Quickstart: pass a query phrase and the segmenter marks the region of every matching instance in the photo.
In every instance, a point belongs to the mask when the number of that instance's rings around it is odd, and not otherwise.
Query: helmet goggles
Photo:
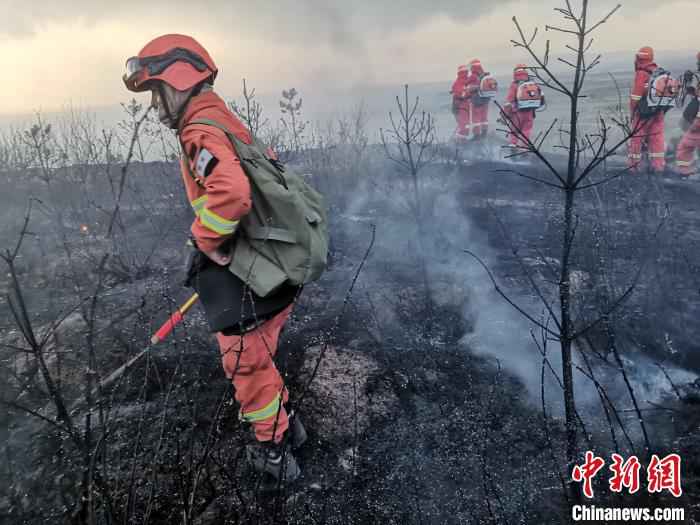
[[[143,84],[150,78],[160,75],[172,65],[177,62],[184,62],[189,64],[199,72],[203,72],[209,69],[205,61],[198,55],[189,50],[182,48],[175,48],[162,55],[145,57],[141,58],[136,56],[129,58],[126,62],[123,80],[127,88],[132,91],[142,91],[146,89]],[[143,86],[141,90],[139,86]]]

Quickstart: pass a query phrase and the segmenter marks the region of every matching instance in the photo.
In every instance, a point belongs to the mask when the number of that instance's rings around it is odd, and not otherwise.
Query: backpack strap
[[[287,182],[283,175],[284,171],[284,166],[277,160],[267,155],[265,146],[251,133],[251,144],[246,143],[240,139],[224,125],[212,119],[204,118],[200,119],[196,119],[186,124],[191,125],[196,124],[212,126],[224,132],[231,143],[234,147],[235,152],[241,159],[249,162],[254,165],[260,160],[265,160],[271,164],[276,168],[276,174],[280,184],[287,188]]]
[[[198,124],[206,125],[218,128],[222,131],[230,138],[233,134],[226,126],[214,120],[206,118],[196,119],[187,123],[187,125],[191,125]]]
[[[191,125],[196,124],[212,126],[224,132],[231,143],[240,150],[240,144],[244,144],[246,147],[251,148],[251,150],[255,155],[251,158],[247,158],[247,160],[255,160],[262,157],[267,159],[267,156],[261,148],[261,144],[257,140],[251,133],[251,144],[247,144],[238,137],[224,125],[212,119],[204,118],[200,119],[196,119],[188,123],[187,125]]]

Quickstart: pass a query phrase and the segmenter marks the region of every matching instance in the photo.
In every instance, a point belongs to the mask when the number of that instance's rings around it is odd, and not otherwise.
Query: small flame
[[[80,231],[83,233],[87,233],[88,231],[88,226],[84,224],[80,226]]]

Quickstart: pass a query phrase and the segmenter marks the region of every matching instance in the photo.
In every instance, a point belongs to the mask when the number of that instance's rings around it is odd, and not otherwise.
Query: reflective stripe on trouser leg
[[[281,399],[278,393],[272,401],[262,408],[257,410],[246,413],[241,412],[241,418],[245,421],[250,423],[255,422],[262,421],[271,417],[276,416],[280,408],[280,403]]]
[[[648,121],[641,120],[638,116],[634,116],[631,123],[631,128],[634,132],[628,143],[628,166],[634,169],[638,168],[642,158],[641,154],[643,141],[648,130]]]
[[[475,106],[472,107],[472,123],[474,126],[474,135],[477,136],[485,134],[487,132],[488,124],[488,111],[489,107],[488,103],[483,105]]]
[[[471,113],[468,105],[466,107],[458,109],[457,116],[457,128],[455,133],[456,137],[460,139],[468,137],[470,133],[471,117]]]
[[[628,163],[627,161],[628,167],[629,167],[636,170],[641,162],[642,158],[642,154],[631,153],[629,154],[628,155]]]
[[[687,131],[683,136],[676,149],[676,165],[677,171],[684,175],[690,175],[695,173],[695,159],[696,151],[700,149],[700,128],[696,129],[694,127]]]
[[[217,333],[224,371],[233,382],[236,399],[240,405],[242,417],[251,423],[258,441],[280,441],[288,427],[288,417],[283,404],[288,400],[288,393],[272,358],[277,351],[279,335],[284,324],[291,313],[292,304],[284,310],[252,331],[240,336],[236,335],[230,336]]]

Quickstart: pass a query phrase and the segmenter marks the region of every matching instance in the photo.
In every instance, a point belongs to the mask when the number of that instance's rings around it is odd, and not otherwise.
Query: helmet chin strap
[[[181,121],[191,100],[202,92],[212,91],[212,86],[205,81],[195,86],[186,92],[170,91],[175,89],[162,82],[158,83],[157,88],[160,101],[159,103],[165,118],[161,119],[162,123],[175,130],[179,129]]]
[[[160,104],[162,105],[168,120],[168,124],[172,129],[173,124],[177,122],[173,117],[173,115],[170,109],[165,90],[163,82],[158,82],[158,92],[160,100]]]
[[[192,99],[202,93],[208,92],[213,90],[212,86],[206,81],[204,81],[192,88],[186,100],[182,104],[178,113],[177,118],[174,122],[172,129],[178,130],[178,134],[181,129],[182,119]]]
[[[160,98],[160,102],[165,118],[160,120],[172,129],[178,130],[180,120],[181,120],[191,99],[200,93],[202,89],[202,83],[185,92],[176,91],[172,88],[161,81],[158,85],[158,93]]]

